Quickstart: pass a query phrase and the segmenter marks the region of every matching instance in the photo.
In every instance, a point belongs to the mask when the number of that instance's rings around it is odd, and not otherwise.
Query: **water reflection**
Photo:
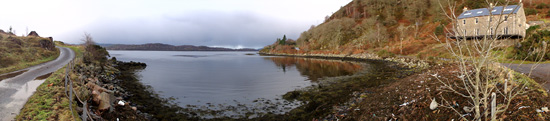
[[[320,78],[327,77],[334,77],[338,76],[351,75],[358,71],[362,69],[362,63],[334,60],[316,59],[310,58],[288,57],[267,57],[264,59],[270,60],[279,68],[286,72],[290,68],[295,67],[299,71],[301,75],[306,77],[313,82],[317,82]]]
[[[163,98],[174,97],[179,106],[189,109],[201,109],[220,110],[216,112],[223,114],[233,114],[246,113],[250,111],[257,113],[271,113],[278,114],[287,112],[300,104],[291,101],[281,100],[282,96],[288,92],[310,86],[324,77],[332,77],[346,75],[350,75],[371,67],[365,63],[350,62],[335,60],[328,60],[305,58],[283,57],[276,57],[253,55],[247,54],[251,52],[193,52],[171,51],[108,51],[112,55],[116,55],[117,60],[143,62],[147,64],[147,68],[138,72],[141,83],[151,86],[154,91],[159,93]]]

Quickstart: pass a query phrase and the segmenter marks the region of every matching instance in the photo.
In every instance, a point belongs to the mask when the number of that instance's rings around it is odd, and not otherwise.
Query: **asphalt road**
[[[536,66],[533,64],[503,64],[505,63],[501,64],[511,69],[516,71],[527,75],[530,73],[531,78],[532,78],[539,81],[544,88],[548,91],[550,90],[550,64],[546,63],[544,64],[540,64],[537,66]]]
[[[15,117],[20,111],[30,96],[35,92],[37,87],[45,81],[43,80],[34,80],[39,76],[54,72],[62,67],[72,60],[75,56],[74,52],[71,49],[63,47],[57,47],[60,51],[60,56],[55,60],[45,63],[37,65],[21,70],[19,71],[29,70],[21,74],[11,78],[5,79],[0,81],[0,121],[7,121],[14,120]]]

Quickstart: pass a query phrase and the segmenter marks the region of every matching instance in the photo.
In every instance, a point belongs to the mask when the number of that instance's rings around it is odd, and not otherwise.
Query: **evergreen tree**
[[[14,33],[12,27],[13,26],[10,26],[9,31],[8,33],[13,34]]]

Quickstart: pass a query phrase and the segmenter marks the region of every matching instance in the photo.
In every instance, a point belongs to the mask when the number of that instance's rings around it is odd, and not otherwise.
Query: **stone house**
[[[455,33],[456,38],[460,38],[465,37],[465,39],[470,39],[487,37],[510,38],[521,38],[525,37],[525,32],[528,27],[526,23],[526,18],[522,3],[520,1],[520,5],[496,6],[496,7],[491,4],[489,8],[481,8],[477,9],[469,10],[465,7],[462,14],[459,15],[457,21],[457,29]]]

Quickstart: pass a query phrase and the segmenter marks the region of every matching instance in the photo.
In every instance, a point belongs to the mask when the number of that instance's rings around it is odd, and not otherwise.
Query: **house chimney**
[[[463,12],[465,12],[469,10],[467,9],[469,8],[465,7],[463,8]]]
[[[523,4],[522,0],[519,1],[520,6],[524,7],[523,6]]]

